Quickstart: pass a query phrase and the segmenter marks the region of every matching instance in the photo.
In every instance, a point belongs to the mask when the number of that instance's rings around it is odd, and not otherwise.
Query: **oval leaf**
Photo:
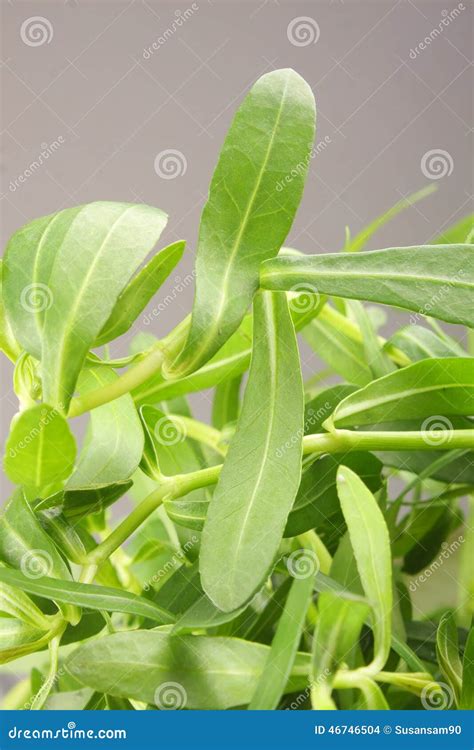
[[[22,412],[13,419],[11,431],[7,440],[5,448],[4,467],[9,478],[15,483],[38,489],[65,479],[69,476],[73,468],[76,455],[76,447],[74,438],[64,417],[54,408],[45,404],[39,404]]]
[[[285,295],[261,293],[255,296],[254,308],[255,322],[252,364],[236,433],[231,442],[219,481],[210,504],[203,532],[200,569],[204,590],[217,607],[225,611],[235,610],[250,598],[262,584],[273,563],[300,480],[304,411],[303,392],[296,338]]]
[[[474,246],[459,244],[392,248],[360,253],[327,254],[307,256],[280,257],[266,261],[261,267],[261,284],[263,288],[277,290],[291,289],[298,284],[310,284],[319,293],[353,299],[367,300],[414,311],[420,316],[427,315],[453,323],[459,323],[474,327],[474,308],[472,301],[474,294]]]
[[[261,77],[248,94],[237,113],[226,139],[212,180],[208,201],[202,214],[196,264],[196,291],[190,332],[184,348],[167,373],[173,378],[192,373],[212,357],[238,327],[258,286],[258,271],[260,262],[277,254],[290,228],[302,194],[315,133],[315,108],[314,97],[308,84],[292,69],[274,71]]]

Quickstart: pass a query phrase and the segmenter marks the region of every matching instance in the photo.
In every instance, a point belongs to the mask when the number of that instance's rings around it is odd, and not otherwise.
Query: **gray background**
[[[458,4],[454,2],[365,2],[290,2],[267,0],[251,2],[199,1],[186,21],[170,35],[176,16],[192,7],[190,2],[123,1],[15,2],[1,0],[2,23],[1,82],[1,196],[2,242],[23,223],[66,206],[100,199],[145,202],[162,208],[171,216],[162,244],[182,237],[189,242],[185,260],[167,284],[174,301],[147,327],[140,320],[133,333],[141,328],[162,336],[192,307],[192,284],[185,283],[185,292],[177,291],[191,272],[200,213],[219,149],[236,108],[253,81],[269,69],[292,66],[312,85],[318,104],[318,141],[328,144],[312,162],[302,206],[287,242],[307,252],[336,251],[343,245],[346,224],[355,232],[406,194],[431,182],[421,171],[422,156],[433,149],[446,151],[451,173],[436,181],[438,193],[404,213],[379,233],[369,247],[422,243],[469,211],[472,200],[472,8],[466,0],[462,12],[415,58],[409,54]],[[155,172],[156,155],[169,148],[180,151],[187,170],[175,179],[165,179]],[[313,30],[320,29],[317,42],[298,47],[288,39],[288,25],[300,16],[309,17]],[[11,366],[3,362],[1,402],[3,437],[17,405],[11,389]],[[32,16],[40,16],[48,39],[38,47],[24,42],[20,28]],[[64,141],[34,174],[18,182],[45,146],[55,141]],[[208,409],[208,393],[196,398],[200,415]],[[165,34],[168,40],[148,56],[143,52]],[[316,358],[305,352],[306,371],[315,367]],[[125,337],[115,351],[125,350],[131,337]],[[454,588],[446,565],[446,586]],[[9,491],[5,481],[3,500]]]
[[[312,163],[303,201],[288,242],[308,253],[341,249],[347,224],[353,233],[408,193],[430,183],[438,185],[438,192],[404,214],[377,234],[370,247],[423,243],[468,211],[472,202],[472,5],[461,3],[463,9],[420,54],[411,53],[459,4],[453,3],[399,1],[291,2],[282,0],[171,2],[128,0],[32,2],[1,0],[2,20],[1,230],[3,246],[12,232],[31,219],[71,205],[99,199],[144,202],[163,208],[171,217],[162,244],[182,237],[188,241],[187,255],[162,294],[171,293],[173,302],[147,326],[142,317],[134,328],[163,335],[191,309],[193,285],[189,281],[201,210],[219,150],[232,116],[252,82],[269,69],[292,66],[311,83],[318,105],[317,143],[326,142]],[[441,179],[429,179],[422,173],[421,161],[426,151],[445,150],[452,172]],[[9,363],[3,363],[1,407],[4,439],[16,406]],[[156,155],[169,149],[180,151],[181,175],[167,180],[155,170]],[[306,16],[315,40],[303,35],[291,43],[289,25]],[[43,149],[56,141],[56,148],[39,168],[28,171]],[[208,393],[193,399],[201,416],[208,410]],[[308,373],[317,365],[315,356],[304,352],[305,368]],[[126,351],[129,335],[116,344],[115,352]],[[31,27],[33,17],[40,17],[39,37]],[[188,16],[178,27],[176,19]]]

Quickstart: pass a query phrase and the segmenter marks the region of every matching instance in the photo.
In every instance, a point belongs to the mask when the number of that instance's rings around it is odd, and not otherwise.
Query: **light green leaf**
[[[298,284],[310,284],[320,293],[346,298],[372,301],[414,311],[419,316],[431,316],[453,323],[459,323],[474,327],[474,315],[472,301],[474,290],[474,245],[457,244],[407,247],[402,247],[359,253],[328,254],[293,257],[280,257],[265,261],[261,267],[261,286],[267,289],[282,290],[294,288]]]
[[[442,617],[439,623],[437,632],[436,647],[438,663],[442,673],[447,681],[452,692],[452,699],[456,701],[456,706],[459,706],[461,695],[463,676],[463,668],[458,649],[458,637],[456,623],[452,612],[447,612]]]
[[[64,211],[32,222],[13,235],[7,247],[4,271],[5,301],[9,318],[16,336],[25,349],[42,361],[44,400],[66,411],[85,357],[108,318],[119,296],[134,272],[157,241],[167,221],[166,214],[150,206],[108,202],[97,202]]]
[[[436,185],[429,185],[403,198],[383,214],[379,216],[345,244],[345,251],[354,252],[362,250],[368,241],[376,231],[406,209],[414,205],[419,201],[432,194],[436,189]],[[465,237],[463,239],[459,241],[465,241]]]
[[[474,628],[471,627],[465,647],[464,654],[462,672],[462,688],[459,708],[466,710],[474,710]]]
[[[393,346],[406,354],[413,362],[428,358],[457,357],[465,357],[468,355],[455,340],[447,336],[442,338],[433,331],[418,325],[410,325],[399,330],[390,338],[385,347],[388,351]]]
[[[441,358],[420,361],[374,381],[346,398],[336,407],[331,419],[336,428],[354,425],[364,425],[428,417],[435,415],[469,415],[474,413],[474,358]]]
[[[446,229],[432,241],[435,244],[451,244],[468,243],[473,241],[474,221],[474,215],[471,214],[463,218],[454,225]]]
[[[58,579],[70,579],[71,575],[69,569],[53,543],[41,526],[25,497],[22,490],[17,490],[9,501],[0,517],[0,559],[5,563],[22,571],[22,575],[30,580],[34,580],[40,576],[49,575]],[[68,605],[61,608],[65,616],[68,620],[77,622],[77,609]],[[18,571],[8,571],[0,566],[0,579],[10,585],[16,585],[4,579],[6,575]]]
[[[126,394],[91,411],[87,437],[81,452],[76,469],[67,484],[67,490],[91,489],[122,482],[130,477],[139,464],[143,451],[144,437],[140,421],[130,394]],[[91,367],[82,371],[79,382],[79,391],[83,394],[117,380],[117,375],[107,368]]]
[[[311,574],[303,578],[295,578],[292,584],[277,626],[268,657],[249,706],[249,710],[273,710],[277,708],[290,675],[301,637],[307,611],[312,598],[314,586],[314,575]]]
[[[132,325],[181,259],[185,248],[185,241],[178,241],[166,247],[155,255],[148,263],[129,283],[120,295],[109,317],[95,342],[95,346],[102,345],[120,336],[130,329]]]
[[[217,607],[225,611],[235,610],[248,600],[262,584],[271,569],[300,480],[304,412],[303,391],[296,338],[285,295],[261,293],[255,296],[254,307],[255,324],[252,364],[236,433],[231,441],[227,457],[208,511],[203,533],[201,553],[201,576],[204,590]]]
[[[54,408],[45,404],[39,404],[22,412],[15,417],[5,447],[4,467],[8,476],[13,482],[40,490],[49,484],[56,483],[67,478],[72,471],[76,455],[76,447],[74,438],[64,417]]]
[[[340,501],[363,588],[372,610],[372,627],[374,635],[374,657],[369,669],[374,675],[383,668],[387,660],[391,643],[391,625],[393,600],[390,543],[387,527],[381,511],[373,495],[359,477],[347,467],[341,466],[338,471],[337,482]]]
[[[365,359],[374,378],[378,378],[388,374],[398,369],[382,349],[376,330],[366,309],[360,301],[352,300],[347,303],[360,329],[363,341],[363,350],[365,353]]]
[[[164,624],[172,623],[175,619],[171,614],[153,602],[147,599],[120,589],[57,579],[44,576],[32,578],[18,571],[0,567],[0,581],[42,598],[65,604],[73,604],[90,609],[103,611],[120,612],[140,616]]]
[[[237,421],[240,405],[239,397],[242,378],[243,377],[239,376],[235,378],[228,379],[221,384],[217,385],[215,389],[212,412],[212,423],[216,428],[221,430],[230,423]]]
[[[261,77],[254,85],[239,109],[224,143],[210,188],[209,198],[202,215],[196,263],[196,292],[190,333],[184,348],[169,370],[171,377],[180,377],[196,370],[212,357],[238,327],[248,308],[258,285],[258,271],[260,262],[277,254],[290,228],[302,194],[315,133],[315,103],[310,87],[297,73],[290,69],[272,71]]]
[[[4,664],[27,654],[39,651],[46,646],[52,636],[50,630],[44,630],[16,619],[8,617],[0,617],[0,664]]]
[[[363,344],[348,337],[345,332],[327,320],[316,318],[303,330],[303,337],[317,355],[333,370],[348,382],[361,386],[365,385],[372,380],[372,373],[366,361]]]
[[[269,653],[268,646],[225,637],[175,636],[160,630],[140,631],[117,633],[83,645],[68,658],[66,665],[69,672],[82,683],[104,693],[139,700],[160,708],[215,709],[221,710],[249,704]],[[285,693],[305,688],[308,658],[305,653],[297,656],[292,675],[285,688]]]
[[[15,337],[6,313],[3,296],[3,261],[0,259],[0,350],[14,363],[22,351]]]

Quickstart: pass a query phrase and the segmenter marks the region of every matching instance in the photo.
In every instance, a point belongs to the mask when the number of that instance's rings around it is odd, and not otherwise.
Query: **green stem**
[[[55,681],[58,667],[58,661],[59,647],[61,639],[65,626],[64,626],[58,634],[53,637],[49,643],[50,661],[50,666],[46,678],[44,682],[31,703],[30,710],[40,710],[43,706],[50,693]]]
[[[225,456],[226,451],[226,446],[221,445],[222,437],[221,431],[211,426],[192,418],[179,415],[169,414],[168,417],[172,422],[176,423],[178,429],[183,428],[186,436],[204,444],[210,447],[215,451]]]
[[[456,448],[474,448],[474,430],[460,430],[450,433],[446,444],[441,441],[434,446],[427,443],[423,433],[411,432],[357,432],[346,430],[339,430],[332,433],[310,435],[303,438],[303,453],[338,453],[356,450],[426,450]],[[161,505],[164,500],[173,500],[183,496],[196,489],[215,484],[222,468],[221,464],[201,470],[168,478],[140,503],[132,512],[106,539],[87,555],[87,564],[98,565],[106,559],[144,522],[149,515]]]
[[[421,432],[376,431],[364,432],[340,429],[333,432],[305,436],[303,440],[303,453],[307,454],[316,452],[325,453],[335,453],[353,450],[384,451],[411,450],[431,451],[436,450],[449,450],[457,448],[464,449],[474,449],[474,430],[470,429],[451,431],[446,431],[446,440],[438,440],[434,446],[431,441],[427,441],[425,433]]]
[[[218,465],[187,474],[175,476],[167,480],[145,498],[119,525],[106,539],[89,553],[87,559],[89,565],[98,565],[109,557],[149,516],[155,510],[166,500],[173,500],[183,496],[196,489],[211,485],[217,482],[222,465]]]
[[[72,399],[67,417],[75,417],[111,401],[116,399],[137,387],[159,371],[165,359],[165,351],[161,344],[154,349],[141,361],[129,369],[110,384],[93,390],[83,396]]]

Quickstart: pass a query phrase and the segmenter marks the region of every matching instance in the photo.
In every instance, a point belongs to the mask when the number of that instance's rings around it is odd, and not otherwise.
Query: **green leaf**
[[[359,342],[352,339],[342,330],[338,328],[329,321],[317,318],[304,329],[303,337],[316,354],[329,365],[332,370],[343,377],[347,381],[362,387],[372,380],[372,373],[366,361],[363,345]]]
[[[196,292],[190,332],[185,347],[168,371],[175,378],[191,373],[209,360],[239,326],[258,286],[258,270],[262,261],[277,254],[290,228],[301,198],[314,140],[316,115],[314,97],[308,84],[291,69],[272,71],[261,77],[252,88],[239,109],[224,143],[212,181],[208,201],[202,214],[196,262]]]
[[[358,570],[365,594],[372,609],[372,627],[374,634],[374,656],[371,668],[374,674],[383,669],[389,654],[391,641],[392,595],[392,578],[390,544],[387,527],[381,511],[373,495],[359,477],[346,467],[341,466],[338,471],[337,480],[339,496]]]
[[[268,657],[249,706],[249,710],[275,710],[283,694],[290,675],[301,637],[307,611],[312,598],[314,583],[314,575],[309,575],[303,578],[295,578],[292,584],[277,626]]]
[[[119,612],[140,616],[164,624],[172,623],[175,619],[171,614],[153,602],[137,595],[118,589],[73,581],[59,580],[45,576],[31,578],[19,571],[0,567],[0,581],[34,595],[65,604],[73,604],[90,609],[102,611]]]
[[[318,616],[313,643],[312,676],[312,705],[314,709],[325,709],[330,705],[331,697],[332,683],[338,668],[344,665],[355,668],[354,655],[362,626],[367,617],[369,610],[368,604],[344,599],[330,592],[320,594],[318,601]]]
[[[184,240],[173,243],[157,253],[149,262],[128,284],[118,298],[112,311],[95,342],[94,346],[100,346],[122,335],[128,331],[137,318],[182,258],[185,247]]]
[[[376,330],[367,311],[361,302],[353,300],[348,303],[361,332],[363,341],[363,349],[366,361],[374,378],[382,377],[396,370],[396,367],[383,350],[379,341]]]
[[[216,709],[222,710],[249,704],[269,653],[267,646],[231,638],[196,636],[175,636],[160,630],[140,631],[116,633],[83,645],[68,658],[66,665],[69,672],[83,684],[110,695],[140,700],[159,708]],[[285,693],[305,688],[308,661],[307,654],[297,655],[293,673],[285,688]]]
[[[14,362],[15,362],[21,352],[21,348],[15,337],[6,313],[3,296],[3,261],[0,259],[0,351],[1,351]]]
[[[300,480],[304,413],[303,392],[296,338],[285,296],[262,293],[255,296],[254,307],[255,324],[252,364],[236,433],[231,442],[225,463],[209,508],[203,532],[201,555],[201,576],[204,589],[216,606],[225,611],[235,610],[248,600],[262,584],[271,569]]]
[[[239,397],[242,378],[243,377],[239,376],[235,378],[229,379],[216,386],[214,396],[212,412],[212,423],[216,428],[221,430],[230,423],[237,421],[240,405]]]
[[[438,625],[436,647],[438,663],[442,673],[446,679],[452,692],[452,699],[455,700],[456,706],[459,706],[462,688],[463,672],[463,668],[458,649],[458,639],[456,623],[452,612],[447,612],[442,617]]]
[[[442,338],[432,331],[426,328],[416,325],[411,325],[398,330],[389,340],[385,346],[385,348],[395,347],[406,354],[410,360],[414,362],[422,359],[452,357],[466,357],[467,354],[455,340],[449,337]]]
[[[474,413],[474,358],[446,358],[423,360],[374,381],[343,400],[336,408],[330,419],[337,428],[353,425],[363,425],[443,415],[468,415]],[[447,430],[451,426],[446,424]]]
[[[323,528],[330,532],[336,529],[341,529],[341,515],[336,484],[336,478],[339,465],[343,463],[356,472],[372,492],[380,490],[382,464],[376,457],[369,453],[363,452],[355,452],[345,455],[327,455],[320,458],[303,471],[301,481],[295,501],[288,518],[284,534],[285,538],[301,534],[310,529],[316,529],[320,535]]]
[[[464,652],[462,671],[462,686],[459,709],[474,710],[474,628],[471,627]]]
[[[41,576],[48,575],[60,579],[71,579],[69,569],[53,543],[43,529],[21,490],[16,491],[6,506],[0,518],[0,559],[5,563],[22,571],[21,576],[34,580]],[[76,607],[65,606],[61,607],[66,618],[72,621],[77,621],[77,612]],[[18,571],[8,571],[0,566],[0,579],[6,583],[12,585],[9,581],[1,577]]]
[[[348,253],[290,257],[283,256],[265,261],[261,267],[261,284],[263,288],[277,290],[292,289],[298,284],[310,284],[318,293],[353,299],[367,300],[415,311],[419,316],[426,315],[453,323],[459,323],[474,327],[474,315],[472,303],[474,288],[474,256],[473,245],[458,244],[391,248],[361,253]]]
[[[4,272],[5,300],[9,317],[16,336],[25,349],[42,361],[44,400],[66,411],[74,390],[78,375],[86,355],[106,322],[119,296],[134,272],[157,241],[167,221],[167,216],[157,209],[148,206],[108,202],[97,202],[64,211],[32,222],[13,235],[7,247]]]
[[[67,484],[67,490],[97,488],[110,484],[115,484],[128,479],[138,466],[143,452],[144,437],[140,421],[130,394],[126,394],[91,411],[87,437],[81,452],[76,469]],[[96,367],[89,367],[82,372],[79,382],[81,395],[113,381],[118,377],[112,370]]]
[[[4,468],[9,478],[15,483],[38,489],[65,479],[71,474],[76,456],[76,447],[74,438],[64,417],[54,408],[45,404],[39,404],[19,413],[13,420],[11,430],[5,446]]]
[[[436,189],[436,185],[429,185],[399,200],[396,204],[383,214],[379,216],[362,230],[346,244],[345,251],[353,252],[357,252],[363,249],[368,241],[376,231],[406,209],[414,205],[419,201],[432,194]],[[464,241],[464,238],[458,241]]]
[[[472,242],[474,226],[474,215],[471,214],[463,218],[454,225],[446,229],[432,241],[435,244],[456,244]]]
[[[27,654],[39,651],[46,646],[52,636],[49,630],[46,631],[32,625],[10,617],[0,617],[0,664],[4,664]]]

